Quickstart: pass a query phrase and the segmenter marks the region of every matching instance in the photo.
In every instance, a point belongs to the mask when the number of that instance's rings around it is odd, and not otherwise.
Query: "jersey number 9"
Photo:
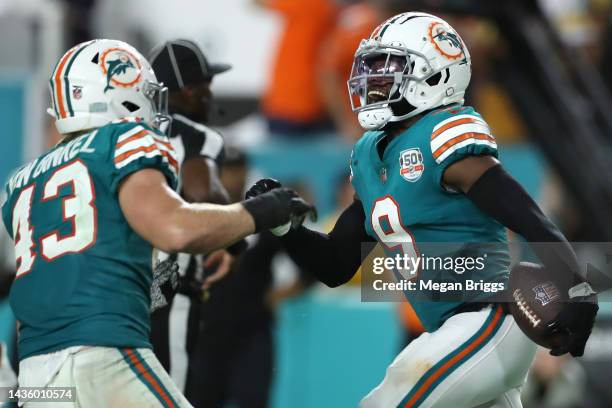
[[[389,250],[401,250],[402,254],[415,261],[418,256],[418,251],[416,247],[414,238],[408,229],[402,223],[399,205],[392,196],[388,195],[376,200],[372,210],[371,219],[372,227],[377,236],[379,241]],[[410,279],[416,276],[417,271],[402,270],[397,272],[402,272],[405,276]]]

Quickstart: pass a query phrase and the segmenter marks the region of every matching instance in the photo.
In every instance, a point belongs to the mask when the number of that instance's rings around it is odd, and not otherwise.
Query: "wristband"
[[[282,211],[283,207],[288,207],[288,205],[283,206],[280,197],[271,192],[269,192],[246,200],[242,202],[243,207],[249,212],[253,219],[255,224],[255,232],[260,232],[268,229],[273,228],[285,223],[289,217],[288,214],[283,214]]]

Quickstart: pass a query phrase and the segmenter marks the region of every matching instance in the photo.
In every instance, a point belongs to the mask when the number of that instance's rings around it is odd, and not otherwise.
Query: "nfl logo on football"
[[[559,294],[556,287],[550,282],[546,282],[533,288],[535,294],[535,298],[541,302],[542,306],[544,306],[551,302],[555,300],[559,297]]]
[[[419,148],[413,148],[411,149],[405,150],[400,153],[399,161],[400,167],[400,175],[407,181],[411,182],[415,182],[420,179],[422,175],[424,170],[423,157],[421,152]]]

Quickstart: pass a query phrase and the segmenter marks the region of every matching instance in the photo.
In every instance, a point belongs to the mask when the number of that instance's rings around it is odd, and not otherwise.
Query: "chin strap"
[[[358,113],[358,119],[360,124],[364,129],[369,130],[373,130],[380,129],[386,125],[389,121],[393,115],[392,109],[388,105],[386,106],[380,107],[364,110]]]

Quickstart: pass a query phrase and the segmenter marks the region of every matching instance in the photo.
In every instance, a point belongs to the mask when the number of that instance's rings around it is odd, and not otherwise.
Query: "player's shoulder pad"
[[[178,174],[179,166],[175,151],[167,137],[144,122],[129,118],[111,122],[97,131],[100,133],[108,133],[111,145],[112,158],[117,169],[120,169],[140,159],[159,157],[163,162],[167,163],[171,171],[176,175]]]
[[[124,118],[122,119],[115,120],[100,128],[98,132],[107,132],[113,135],[113,136],[120,137],[127,132],[131,131],[135,129],[145,130],[152,133],[162,137],[164,136],[156,130],[151,127],[145,122],[137,118]]]
[[[493,150],[497,149],[496,141],[488,125],[479,113],[469,106],[455,106],[430,113],[426,118],[428,121],[428,128],[426,133],[429,139],[432,156],[438,164],[442,163],[445,159],[457,151],[471,145],[480,145],[485,146]]]

